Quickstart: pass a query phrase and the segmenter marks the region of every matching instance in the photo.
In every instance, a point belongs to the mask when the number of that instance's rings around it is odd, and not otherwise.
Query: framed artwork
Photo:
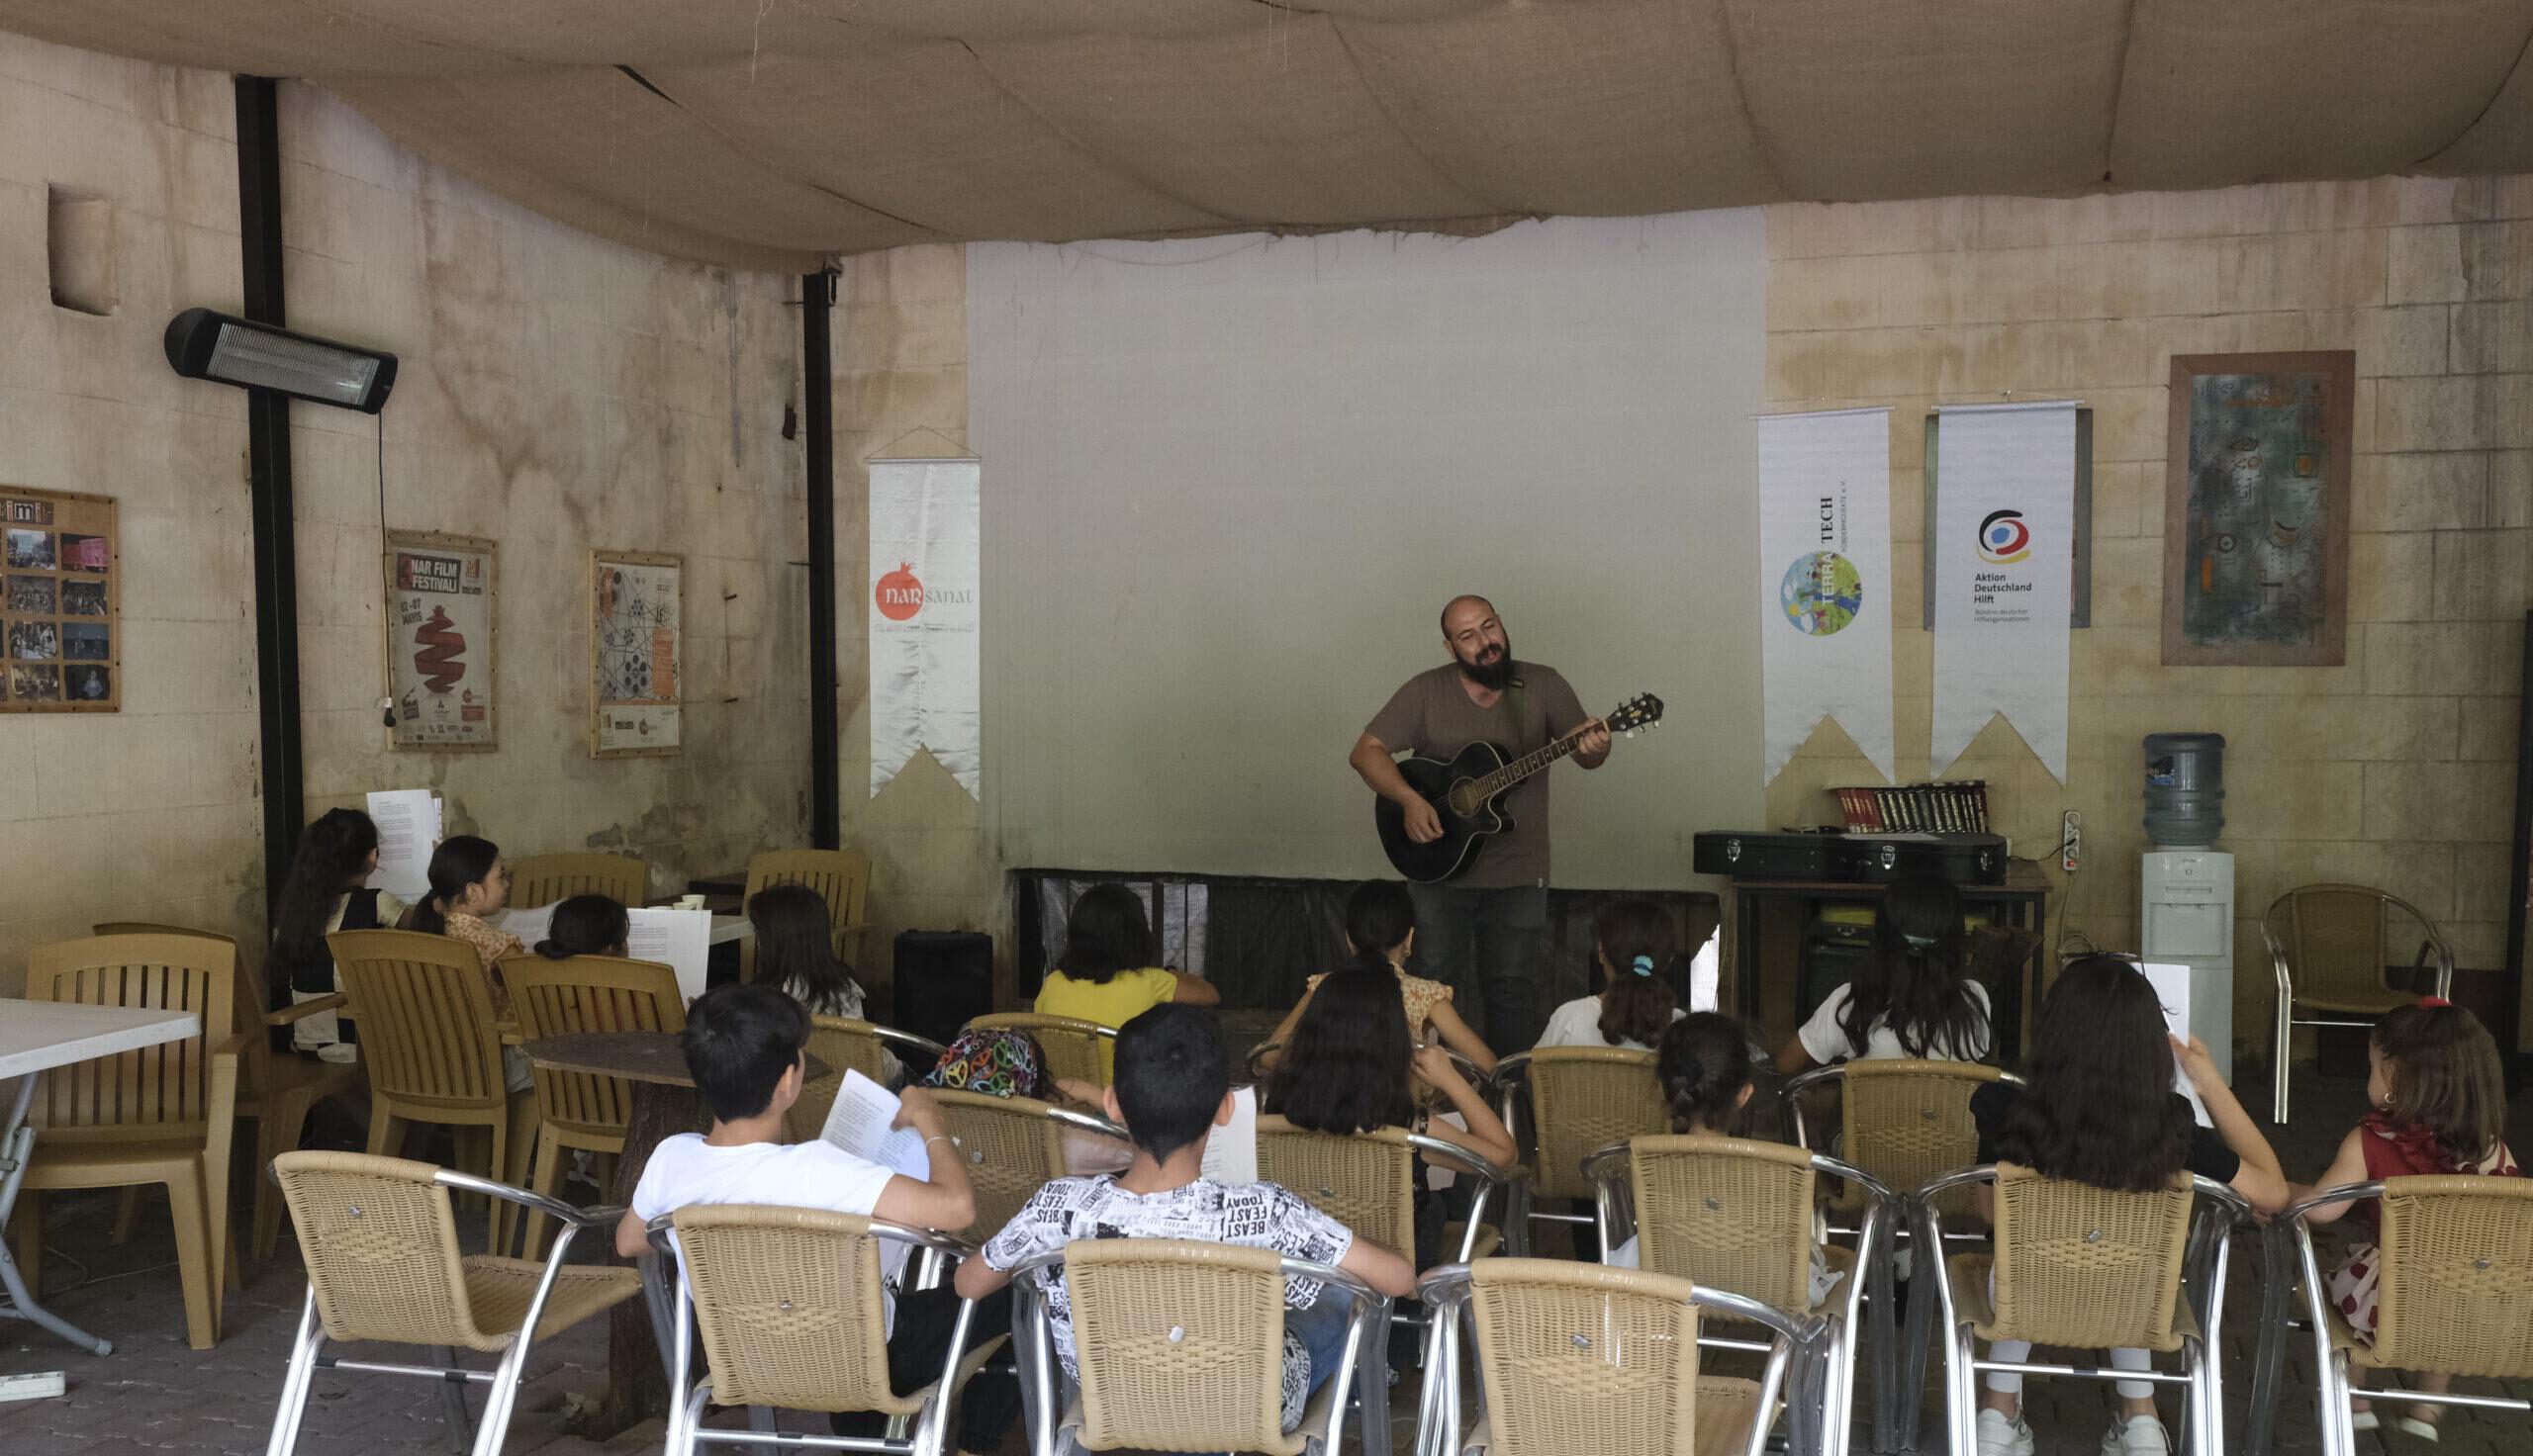
[[[0,712],[112,712],[120,708],[119,544],[116,501],[102,497],[0,487]]]
[[[2171,365],[2162,663],[2171,666],[2339,666],[2345,662],[2348,537],[2355,355],[2350,351],[2176,356]]]
[[[593,703],[591,754],[599,758],[665,755],[679,752],[682,744],[682,562],[678,557],[601,550],[593,552],[591,576]]]
[[[434,533],[392,532],[386,537],[385,570],[388,680],[392,704],[392,746],[399,749],[489,750],[498,746],[495,690],[497,567],[495,543],[491,540]]]

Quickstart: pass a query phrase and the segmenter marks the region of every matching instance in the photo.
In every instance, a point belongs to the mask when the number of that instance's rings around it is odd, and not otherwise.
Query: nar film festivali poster
[[[1934,522],[1935,602],[1931,765],[1938,774],[1948,768],[1993,717],[2003,714],[2058,781],[2066,781],[2070,612],[2072,604],[2076,406],[2073,402],[1940,408],[1936,417],[1942,468]]]
[[[972,459],[883,460],[869,462],[869,696],[871,731],[871,792],[876,796],[920,749],[925,750],[973,795],[981,794],[981,567],[980,461]]]
[[[1825,717],[1833,717],[1886,779],[1894,778],[1889,491],[1889,410],[1880,408],[1756,417],[1760,541],[1759,592],[1774,603],[1762,625],[1765,781],[1772,781]]]
[[[496,561],[493,541],[435,533],[390,533],[386,561],[388,666],[393,745],[398,748],[490,749],[497,744],[494,693]]]

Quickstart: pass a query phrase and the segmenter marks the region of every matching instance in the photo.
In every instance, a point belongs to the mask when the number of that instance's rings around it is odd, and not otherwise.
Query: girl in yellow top
[[[1404,884],[1373,880],[1358,886],[1348,899],[1346,945],[1357,965],[1387,969],[1396,979],[1411,1040],[1420,1046],[1439,1041],[1485,1072],[1494,1070],[1497,1055],[1454,1009],[1451,986],[1408,973],[1405,967],[1413,950],[1414,906]],[[1268,1039],[1277,1046],[1288,1046],[1325,974],[1309,977],[1304,995]]]
[[[1201,978],[1158,965],[1154,940],[1142,901],[1122,884],[1102,883],[1084,892],[1071,911],[1062,965],[1047,974],[1033,1006],[1038,1014],[1071,1017],[1117,1029],[1153,1006],[1172,1001],[1194,1006],[1214,1006],[1220,1001],[1219,990]],[[1101,1055],[1103,1077],[1110,1073],[1112,1049],[1103,1042]]]

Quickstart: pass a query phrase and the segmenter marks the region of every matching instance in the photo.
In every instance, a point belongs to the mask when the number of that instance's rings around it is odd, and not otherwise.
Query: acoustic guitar
[[[1572,753],[1587,723],[1515,760],[1498,744],[1482,741],[1469,744],[1450,761],[1411,756],[1396,762],[1403,778],[1437,811],[1444,833],[1431,843],[1417,844],[1406,834],[1404,808],[1391,799],[1375,796],[1375,823],[1385,855],[1400,875],[1413,882],[1436,883],[1457,877],[1475,864],[1489,838],[1512,828],[1515,820],[1503,812],[1501,800],[1513,787]],[[1645,692],[1628,700],[1601,720],[1614,736],[1628,736],[1658,724],[1665,708],[1659,698]]]

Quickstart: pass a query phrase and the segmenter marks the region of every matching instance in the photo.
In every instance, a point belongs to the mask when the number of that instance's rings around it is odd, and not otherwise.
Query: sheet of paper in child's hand
[[[930,1161],[924,1138],[914,1128],[892,1128],[902,1101],[857,1070],[847,1070],[821,1133],[824,1141],[917,1181],[929,1181]]]
[[[1200,1177],[1224,1185],[1252,1185],[1258,1181],[1257,1136],[1258,1096],[1255,1086],[1238,1088],[1233,1092],[1234,1112],[1231,1123],[1212,1129],[1201,1160]]]
[[[2185,963],[2140,963],[2138,968],[2154,988],[2163,1011],[2168,1035],[2186,1044],[2190,1038],[2190,1011],[2193,968]],[[2176,1051],[2175,1088],[2190,1103],[2195,1119],[2201,1127],[2213,1127],[2212,1121],[2198,1090],[2180,1065]]]

